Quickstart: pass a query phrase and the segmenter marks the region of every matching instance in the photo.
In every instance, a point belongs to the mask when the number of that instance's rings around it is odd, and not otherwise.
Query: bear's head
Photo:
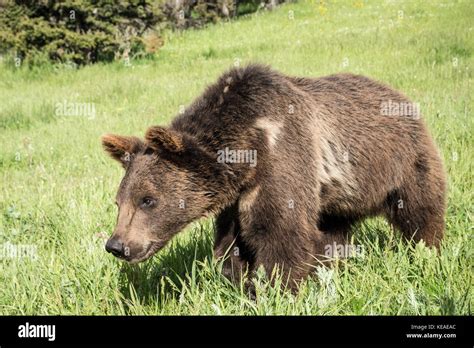
[[[118,207],[118,216],[115,230],[106,244],[106,250],[118,257],[133,263],[146,260],[159,250],[176,234],[191,222],[218,210],[220,205],[225,204],[227,191],[222,188],[227,187],[228,168],[215,160],[216,156],[200,146],[192,136],[162,127],[150,127],[146,133],[145,140],[133,137],[114,135],[103,135],[102,140],[103,147],[111,156],[122,164],[125,172],[116,196],[116,203]]]

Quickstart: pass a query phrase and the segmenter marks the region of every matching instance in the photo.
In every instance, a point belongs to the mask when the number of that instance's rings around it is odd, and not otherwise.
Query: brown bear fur
[[[383,215],[408,238],[416,242],[423,240],[429,246],[439,247],[444,232],[445,196],[445,176],[439,154],[422,120],[416,115],[386,115],[381,111],[383,103],[403,104],[411,103],[405,96],[387,86],[363,76],[340,74],[319,78],[304,78],[290,77],[260,65],[251,65],[244,68],[235,68],[224,74],[171,123],[170,128],[150,127],[143,143],[137,139],[110,135],[103,138],[105,149],[124,164],[126,173],[118,193],[119,222],[113,237],[128,243],[148,246],[128,260],[140,261],[149,257],[189,222],[209,214],[216,215],[215,257],[230,255],[224,272],[230,275],[243,266],[253,272],[261,265],[269,274],[277,265],[293,286],[307,275],[313,265],[325,259],[325,247],[334,243],[347,244],[353,224],[366,217]],[[218,163],[218,153],[226,148],[234,150],[255,150],[257,155],[256,166],[246,163]],[[154,206],[147,210],[140,207],[142,196],[156,197]],[[141,218],[135,225],[128,217],[121,223],[122,206],[127,206],[123,215]],[[140,242],[126,236],[137,234],[138,229],[148,236]],[[178,201],[187,203],[185,208],[177,208]],[[128,154],[128,161],[122,161],[123,154]]]

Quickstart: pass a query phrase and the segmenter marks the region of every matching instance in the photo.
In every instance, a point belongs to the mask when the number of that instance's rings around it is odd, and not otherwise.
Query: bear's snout
[[[107,252],[111,253],[115,256],[121,258],[125,257],[124,256],[124,247],[123,243],[119,240],[115,238],[110,238],[106,243],[105,248]]]

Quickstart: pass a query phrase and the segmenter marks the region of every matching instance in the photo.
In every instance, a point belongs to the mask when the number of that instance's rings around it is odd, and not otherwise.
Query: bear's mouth
[[[148,244],[146,248],[140,253],[132,258],[124,258],[124,260],[131,264],[134,264],[139,263],[145,261],[151,257],[158,251],[163,248],[166,243],[162,241],[153,241]]]

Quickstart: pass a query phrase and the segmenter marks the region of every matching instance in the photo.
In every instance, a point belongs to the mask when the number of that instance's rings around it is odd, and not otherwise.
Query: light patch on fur
[[[270,147],[274,147],[278,139],[278,137],[281,132],[282,124],[279,122],[272,120],[268,118],[259,118],[256,123],[256,127],[263,130],[265,133]]]
[[[321,145],[321,169],[320,174],[321,178],[321,182],[328,184],[333,180],[336,180],[342,184],[346,181],[350,175],[350,170],[348,160],[345,156],[345,151],[341,150],[339,146],[331,147],[327,139],[321,139],[320,143]]]
[[[239,210],[241,213],[244,212],[249,212],[254,204],[257,198],[260,191],[260,186],[256,186],[255,188],[242,194],[239,199]]]
[[[325,184],[329,186],[333,186],[334,182],[338,182],[345,194],[352,195],[357,190],[357,186],[350,161],[350,149],[344,147],[336,136],[330,136],[335,133],[329,127],[319,120],[318,124],[314,126],[314,142],[315,150],[318,154],[318,174],[320,183]]]

